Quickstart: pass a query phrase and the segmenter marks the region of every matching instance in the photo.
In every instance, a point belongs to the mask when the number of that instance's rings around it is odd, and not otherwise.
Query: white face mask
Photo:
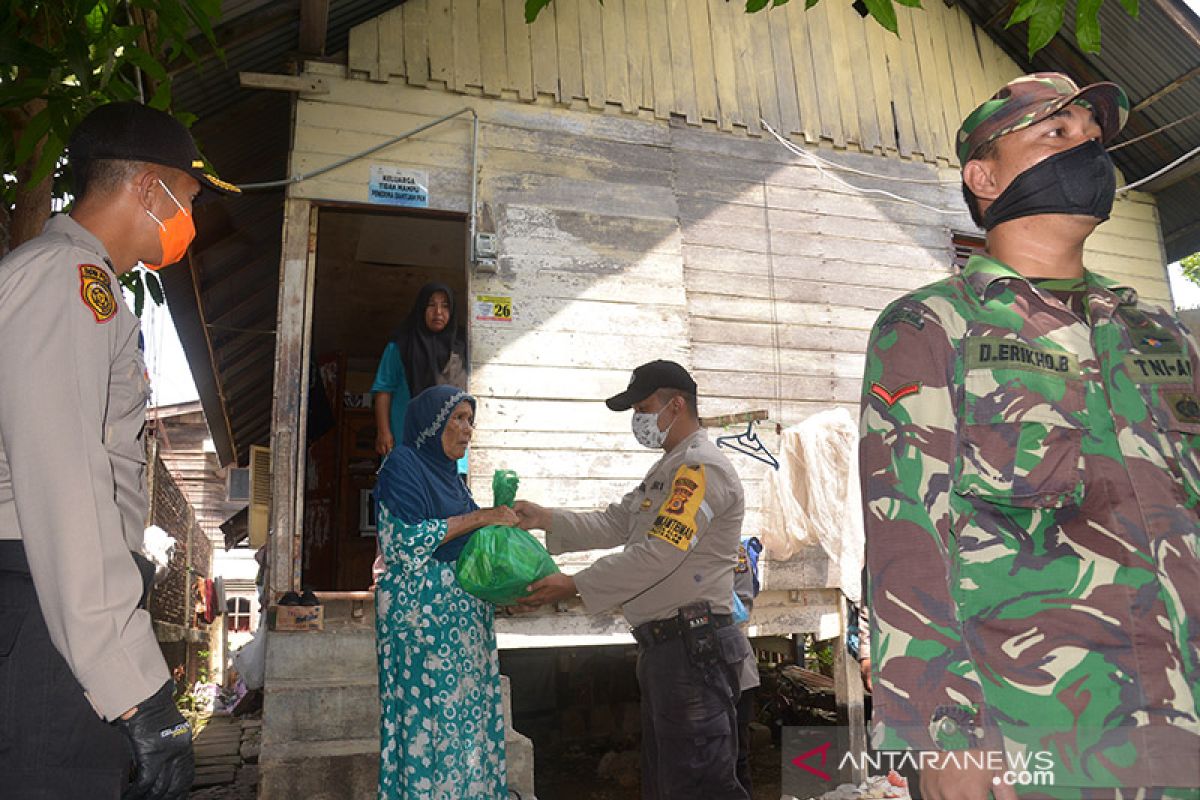
[[[659,430],[658,419],[665,408],[656,413],[634,412],[631,423],[632,431],[636,439],[640,444],[649,449],[661,449],[673,424],[674,418],[666,430]]]

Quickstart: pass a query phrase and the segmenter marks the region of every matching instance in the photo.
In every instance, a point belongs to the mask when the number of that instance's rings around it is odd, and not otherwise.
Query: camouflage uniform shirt
[[[1089,272],[1077,283],[1077,311],[997,261],[976,255],[960,273],[905,296],[883,311],[871,335],[864,381],[860,455],[866,519],[874,675],[874,745],[889,749],[1000,749],[1051,754],[1058,786],[1200,786],[1200,410],[1197,343],[1167,312],[1140,306],[1134,291]]]

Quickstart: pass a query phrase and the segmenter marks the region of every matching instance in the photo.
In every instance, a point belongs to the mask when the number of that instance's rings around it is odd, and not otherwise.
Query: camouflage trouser
[[[1017,793],[1024,800],[1200,800],[1200,788],[1123,788],[1119,789],[1109,788],[1104,789],[1071,787],[1038,787],[1025,792],[1018,788]]]

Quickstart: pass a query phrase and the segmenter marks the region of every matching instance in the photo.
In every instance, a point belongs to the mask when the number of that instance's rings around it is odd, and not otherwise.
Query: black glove
[[[152,696],[138,705],[136,713],[127,720],[117,720],[114,724],[129,738],[136,772],[133,781],[123,794],[122,800],[181,800],[186,797],[194,778],[194,764],[191,729],[175,705],[173,698],[173,683],[169,681]]]

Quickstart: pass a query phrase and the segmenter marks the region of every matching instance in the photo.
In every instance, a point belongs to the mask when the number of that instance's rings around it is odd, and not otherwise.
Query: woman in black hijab
[[[457,323],[456,305],[452,291],[444,283],[430,282],[423,287],[405,320],[393,334],[383,354],[372,388],[377,428],[376,449],[380,456],[386,455],[394,446],[396,433],[403,430],[403,419],[409,400],[431,386],[449,384],[465,390],[468,364],[465,338]]]

